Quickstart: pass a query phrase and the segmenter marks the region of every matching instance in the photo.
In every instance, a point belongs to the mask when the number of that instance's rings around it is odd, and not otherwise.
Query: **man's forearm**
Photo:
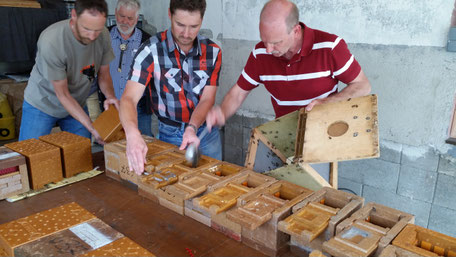
[[[137,114],[137,110],[135,107],[135,105],[131,99],[126,98],[122,98],[122,99],[120,103],[120,112],[119,114],[121,122],[127,136],[131,134],[138,133],[139,133],[138,126]]]
[[[229,119],[239,108],[242,104],[248,95],[249,91],[242,90],[237,84],[232,87],[228,93],[224,98],[221,105],[220,106],[223,113],[225,117],[225,120]]]

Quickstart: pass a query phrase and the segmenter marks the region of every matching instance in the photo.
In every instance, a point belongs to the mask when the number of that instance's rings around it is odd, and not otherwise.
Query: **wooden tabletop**
[[[104,173],[95,177],[12,203],[7,202],[6,200],[0,201],[0,224],[4,223],[71,202],[76,202],[115,229],[158,256],[191,256],[186,249],[190,249],[194,256],[265,256],[259,252],[241,243],[237,242],[214,230],[188,217],[182,216],[160,205],[138,195],[136,190],[107,177]],[[103,152],[94,153],[94,165],[104,169]]]

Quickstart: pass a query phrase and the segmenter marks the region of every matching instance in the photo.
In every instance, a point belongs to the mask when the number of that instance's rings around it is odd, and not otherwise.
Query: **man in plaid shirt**
[[[201,133],[207,125],[204,123],[207,113],[214,104],[221,66],[221,48],[210,40],[199,35],[206,6],[205,0],[170,0],[169,16],[171,21],[171,28],[159,33],[141,46],[134,60],[129,80],[121,100],[120,117],[126,133],[127,143],[127,154],[130,169],[139,174],[143,173],[147,147],[139,132],[137,119],[136,106],[144,91],[151,97],[152,107],[159,120],[159,139],[179,146],[182,151],[188,144],[193,143],[200,144],[201,153],[214,158],[221,159],[221,143],[218,129],[214,129],[199,141],[197,135]]]

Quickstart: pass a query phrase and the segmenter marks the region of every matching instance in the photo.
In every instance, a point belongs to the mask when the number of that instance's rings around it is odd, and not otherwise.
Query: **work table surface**
[[[95,177],[85,180],[12,203],[7,202],[6,200],[0,201],[0,224],[65,204],[72,202],[76,202],[115,229],[158,256],[192,256],[186,251],[191,250],[194,256],[265,256],[259,252],[241,243],[237,242],[189,217],[182,216],[139,195],[133,188],[109,178],[104,173]],[[94,153],[94,166],[98,166],[104,171],[104,161],[103,152]]]

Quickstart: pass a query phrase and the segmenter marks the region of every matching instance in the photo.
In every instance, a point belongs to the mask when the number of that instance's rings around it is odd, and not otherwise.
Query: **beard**
[[[131,35],[131,34],[133,31],[135,27],[136,26],[131,26],[131,27],[127,25],[123,24],[118,24],[117,27],[120,33],[127,36]]]

